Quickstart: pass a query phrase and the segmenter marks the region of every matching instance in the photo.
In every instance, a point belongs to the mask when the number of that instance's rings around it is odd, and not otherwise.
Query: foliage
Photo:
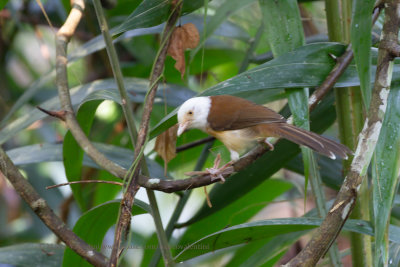
[[[168,173],[164,173],[162,160],[154,151],[155,138],[175,124],[177,107],[186,100],[196,95],[232,94],[272,107],[288,118],[293,113],[295,123],[336,140],[340,131],[335,122],[342,106],[334,106],[339,90],[352,86],[360,93],[354,100],[368,108],[371,99],[379,51],[371,45],[371,16],[374,1],[340,1],[353,8],[352,23],[348,25],[355,58],[335,84],[336,94],[330,93],[308,115],[306,99],[325,79],[346,49],[347,43],[328,42],[325,18],[334,15],[330,5],[325,14],[323,1],[268,0],[252,1],[199,1],[185,0],[179,24],[191,23],[199,30],[200,46],[183,54],[179,47],[180,72],[174,68],[175,60],[167,56],[150,123],[150,139],[144,151],[151,178],[184,179],[184,173],[203,165],[209,167],[219,152],[224,161],[229,161],[229,153],[218,141],[179,152],[168,164]],[[60,108],[55,82],[53,31],[34,0],[20,5],[18,1],[0,1],[0,38],[0,144],[41,195],[79,236],[97,249],[109,254],[113,241],[114,225],[117,220],[121,188],[107,184],[75,184],[68,187],[46,190],[46,186],[68,181],[91,180],[119,181],[89,159],[63,123],[38,110],[35,106],[54,111]],[[177,262],[208,265],[251,266],[256,265],[273,266],[295,256],[287,253],[295,243],[322,222],[310,199],[318,192],[309,192],[303,176],[321,176],[323,188],[336,193],[345,177],[342,162],[304,151],[291,142],[283,140],[276,144],[274,151],[266,153],[242,170],[230,176],[224,184],[214,184],[208,188],[212,208],[208,207],[202,191],[195,190],[172,194],[156,193],[173,256]],[[102,37],[92,5],[87,3],[85,17],[71,41],[68,53],[68,69],[71,100],[81,127],[96,147],[110,159],[128,169],[133,160],[133,150],[121,106],[121,100],[105,49],[106,45]],[[371,222],[355,218],[345,224],[343,238],[347,238],[346,231],[372,236],[374,263],[378,266],[398,257],[399,235],[399,214],[391,210],[399,197],[398,190],[400,140],[399,113],[400,68],[396,64],[393,68],[392,85],[380,138],[376,148],[369,181],[371,201],[364,212],[371,213]],[[120,1],[106,13],[124,77],[123,81],[133,104],[135,122],[139,125],[155,57],[160,45],[159,36],[170,13],[170,2],[164,0]],[[58,266],[82,266],[88,264],[70,249],[56,243],[56,238],[17,197],[11,186],[0,176],[0,264]],[[139,190],[133,211],[131,239],[120,266],[158,266],[161,262],[153,219],[154,212],[143,191]],[[54,28],[63,24],[70,10],[69,1],[48,1],[43,5]],[[177,141],[178,147],[206,137],[204,133],[194,130],[183,134]],[[372,29],[375,35],[381,31],[380,19]],[[308,192],[307,207],[311,211],[305,215],[304,197]],[[162,147],[170,156],[172,147]],[[331,207],[320,199],[319,205]]]

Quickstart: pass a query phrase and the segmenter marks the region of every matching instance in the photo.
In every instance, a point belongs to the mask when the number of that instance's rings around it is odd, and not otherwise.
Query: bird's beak
[[[189,121],[184,121],[186,122],[179,123],[179,127],[177,132],[177,136],[179,136],[187,129],[189,125]]]

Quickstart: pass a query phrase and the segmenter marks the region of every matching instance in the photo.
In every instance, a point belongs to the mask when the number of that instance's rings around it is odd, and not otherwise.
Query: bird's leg
[[[219,165],[221,160],[221,156],[219,153],[214,161],[214,165],[210,168],[206,168],[206,170],[204,171],[196,171],[185,173],[185,174],[190,176],[195,175],[210,175],[212,181],[219,180],[223,183],[224,182],[225,182],[224,174],[228,174],[232,173],[234,169],[232,165],[233,161],[231,161],[221,167],[219,167]]]
[[[219,153],[214,161],[214,164],[212,168],[206,168],[206,171],[210,174],[211,178],[212,181],[220,179],[223,184],[225,181],[225,180],[222,174],[223,174],[225,169],[226,169],[233,164],[230,162],[229,162],[220,168],[219,167],[221,159],[221,155]]]

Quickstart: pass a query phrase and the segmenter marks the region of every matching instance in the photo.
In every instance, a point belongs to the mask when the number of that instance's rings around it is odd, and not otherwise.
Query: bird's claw
[[[211,181],[220,180],[223,184],[225,181],[224,175],[232,173],[234,169],[232,165],[234,163],[231,161],[221,167],[219,167],[219,166],[221,159],[221,157],[219,153],[214,161],[214,165],[210,168],[206,168],[206,170],[204,171],[195,171],[186,173],[186,175],[210,175],[211,179]]]
[[[264,141],[264,142],[268,147],[270,151],[273,151],[274,149],[274,145],[270,142],[269,141],[267,137]]]

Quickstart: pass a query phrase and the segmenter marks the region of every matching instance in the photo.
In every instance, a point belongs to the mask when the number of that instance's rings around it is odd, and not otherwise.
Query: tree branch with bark
[[[354,207],[359,189],[363,178],[366,175],[380,132],[386,109],[388,95],[391,82],[392,70],[395,56],[390,49],[387,49],[387,44],[393,44],[393,46],[398,45],[398,30],[400,26],[400,0],[392,0],[384,2],[385,14],[385,20],[383,25],[382,40],[379,46],[378,59],[375,81],[372,98],[367,118],[364,123],[364,127],[358,138],[357,148],[348,174],[334,202],[322,224],[316,231],[312,238],[301,252],[286,265],[291,267],[298,266],[315,266],[321,257],[324,255],[338,235]]]

